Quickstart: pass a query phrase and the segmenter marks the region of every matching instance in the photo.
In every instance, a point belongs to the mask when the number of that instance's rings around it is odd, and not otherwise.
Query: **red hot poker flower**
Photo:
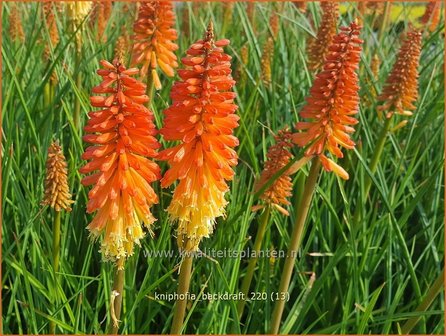
[[[45,192],[42,204],[52,206],[56,211],[60,211],[63,209],[69,212],[71,211],[72,197],[69,191],[67,171],[67,163],[61,147],[57,141],[52,143],[48,149],[48,156],[46,164],[47,172],[45,182]]]
[[[308,46],[309,68],[314,71],[321,69],[324,61],[328,52],[328,48],[332,40],[336,33],[337,22],[339,14],[339,7],[338,3],[331,1],[324,1],[320,4],[323,11],[321,21],[316,38],[309,41]]]
[[[428,27],[429,31],[433,32],[436,28],[437,27],[440,20],[441,12],[441,2],[439,1],[431,1],[427,4],[425,12],[421,18],[419,19],[420,23],[424,25],[428,25]]]
[[[93,88],[94,94],[107,94],[107,96],[91,96],[91,105],[102,109],[89,113],[90,118],[84,129],[87,134],[83,137],[83,141],[92,144],[81,157],[89,161],[80,171],[85,174],[94,173],[83,178],[83,185],[95,185],[89,193],[88,212],[98,211],[88,228],[94,237],[104,234],[101,250],[105,259],[115,261],[119,268],[123,267],[125,258],[133,254],[134,243],[139,244],[139,240],[145,236],[140,223],[143,222],[147,230],[155,220],[149,208],[159,200],[149,183],[160,179],[160,170],[157,164],[148,159],[156,157],[159,144],[155,137],[156,133],[152,112],[143,105],[149,100],[145,94],[146,86],[132,77],[138,73],[138,68],[127,69],[117,59],[112,64],[106,61],[101,61],[102,68],[96,72],[104,79],[101,84]]]
[[[141,2],[139,8],[138,17],[133,26],[134,34],[133,39],[134,41],[132,59],[132,65],[141,65],[141,76],[146,76],[150,68],[153,82],[156,89],[161,89],[161,83],[156,71],[158,67],[169,77],[174,77],[174,68],[178,67],[177,58],[173,52],[179,48],[174,41],[177,40],[177,32],[173,27],[175,23],[175,16],[173,10],[173,6],[171,1],[163,1],[155,0],[147,2]]]
[[[226,181],[231,180],[234,174],[232,167],[237,164],[237,155],[233,148],[238,145],[238,139],[231,134],[238,125],[238,117],[234,113],[237,107],[234,103],[235,93],[229,92],[235,83],[231,77],[230,56],[224,53],[222,47],[229,44],[229,40],[214,41],[214,34],[212,24],[210,24],[204,39],[198,41],[191,46],[182,60],[187,69],[177,70],[181,80],[174,84],[171,91],[172,104],[165,112],[164,127],[159,131],[167,141],[181,141],[179,145],[161,152],[159,158],[169,162],[170,168],[161,180],[162,187],[167,187],[178,179],[179,183],[176,188],[168,211],[172,220],[178,221],[178,244],[181,249],[187,251],[196,250],[201,239],[210,235],[217,217],[224,215],[224,209],[227,203],[224,196],[228,189]]]
[[[10,9],[9,22],[9,33],[12,40],[14,41],[18,40],[19,42],[24,43],[25,39],[25,36],[22,23],[20,9],[19,11],[18,5],[13,2],[12,1]]]
[[[267,158],[264,168],[256,185],[255,190],[257,191],[269,181],[273,176],[287,165],[293,157],[289,149],[293,146],[292,141],[292,135],[288,128],[280,131],[275,137],[275,143],[268,149]],[[259,198],[272,205],[282,213],[286,215],[289,215],[288,211],[281,206],[290,204],[287,198],[291,196],[292,186],[292,181],[290,175],[290,170],[284,172],[281,176],[274,181],[270,187],[269,186]]]
[[[418,68],[421,49],[422,36],[419,31],[412,29],[407,34],[398,54],[397,59],[387,80],[382,93],[377,99],[385,103],[377,108],[381,111],[388,110],[387,118],[390,118],[394,112],[407,116],[413,115],[411,111],[417,107],[413,105],[418,96]]]
[[[361,28],[356,22],[352,22],[349,27],[342,27],[341,32],[334,37],[325,60],[323,69],[316,77],[306,104],[300,113],[300,117],[312,120],[296,123],[296,129],[304,131],[294,134],[293,139],[296,144],[302,147],[308,146],[305,152],[306,156],[318,155],[326,171],[333,171],[343,179],[348,179],[348,173],[323,153],[328,150],[333,155],[339,158],[343,157],[340,147],[351,149],[356,145],[350,138],[349,134],[355,132],[353,127],[358,121],[352,116],[358,113],[359,104],[358,87],[358,76],[356,72],[359,64],[362,40],[358,38]]]
[[[43,14],[45,22],[47,27],[50,40],[51,46],[49,44],[45,44],[44,53],[43,55],[45,60],[50,60],[51,56],[51,47],[55,49],[59,41],[59,35],[53,5],[53,1],[44,1],[43,6]]]

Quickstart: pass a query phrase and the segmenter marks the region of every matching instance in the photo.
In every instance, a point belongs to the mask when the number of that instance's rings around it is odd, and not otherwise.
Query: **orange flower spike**
[[[418,68],[421,49],[422,36],[420,31],[413,29],[407,33],[407,34],[398,54],[397,59],[387,80],[382,93],[377,100],[385,103],[377,108],[381,111],[388,110],[387,118],[390,118],[394,112],[403,115],[408,116],[412,115],[412,111],[416,108],[413,104],[417,99],[418,95]]]
[[[141,76],[146,76],[150,70],[154,85],[157,90],[161,89],[161,84],[156,71],[158,66],[167,77],[174,77],[174,68],[178,67],[177,58],[174,52],[178,49],[177,44],[173,41],[177,40],[177,32],[173,27],[175,23],[175,15],[173,9],[172,1],[164,1],[154,0],[156,1],[141,2],[139,8],[138,17],[133,26],[134,33],[133,38],[134,41],[132,59],[132,65],[141,65]]]
[[[231,134],[238,125],[238,116],[233,113],[238,109],[234,103],[235,93],[230,91],[235,83],[231,76],[231,57],[223,52],[223,47],[229,44],[229,40],[214,40],[213,27],[210,23],[204,38],[192,44],[182,62],[186,68],[177,71],[181,80],[174,84],[171,91],[172,105],[164,111],[165,115],[164,126],[160,131],[166,141],[180,141],[181,143],[160,153],[159,159],[168,161],[170,168],[161,180],[162,187],[167,187],[178,179],[179,183],[175,189],[171,203],[167,210],[172,220],[178,222],[177,236],[180,249],[187,251],[196,251],[202,238],[207,237],[212,233],[216,218],[224,215],[224,209],[227,203],[224,196],[229,189],[226,181],[231,180],[234,174],[232,167],[237,164],[238,157],[233,148],[238,145],[238,139]]]
[[[25,41],[25,36],[24,32],[21,18],[21,14],[19,10],[18,5],[14,3],[11,3],[9,19],[9,33],[13,41],[18,41],[22,43]]]
[[[68,212],[72,210],[70,206],[73,202],[69,190],[67,172],[67,163],[61,147],[57,141],[52,143],[48,149],[48,156],[46,164],[46,171],[45,187],[43,205],[49,205],[57,211],[61,211],[63,209]]]
[[[323,69],[316,77],[306,104],[300,113],[301,118],[306,118],[312,120],[297,123],[295,128],[304,132],[293,134],[293,141],[300,147],[308,146],[305,152],[306,156],[318,155],[326,171],[333,171],[342,178],[349,179],[346,171],[326,156],[323,152],[328,151],[333,155],[339,158],[343,157],[340,146],[350,150],[356,145],[350,138],[349,134],[355,132],[353,127],[358,121],[353,117],[359,110],[358,81],[358,76],[356,72],[359,64],[362,40],[358,38],[361,28],[356,21],[351,23],[349,27],[341,27],[341,31],[334,38],[328,50]]]
[[[121,29],[121,34],[118,38],[116,42],[114,50],[115,54],[115,57],[119,60],[124,63],[125,58],[129,51],[129,39],[126,27],[124,25]]]
[[[270,84],[272,80],[272,66],[271,61],[273,57],[274,53],[274,42],[273,38],[269,37],[263,48],[262,53],[261,62],[262,78],[265,84]]]
[[[269,22],[269,26],[271,30],[273,38],[276,39],[278,35],[280,27],[279,24],[279,16],[278,16],[275,8],[273,8],[273,9],[270,16]]]
[[[440,20],[441,12],[441,2],[439,1],[431,1],[426,5],[426,9],[423,15],[419,20],[421,24],[426,25],[428,25],[429,32],[433,32],[436,28],[437,27]]]
[[[293,147],[292,140],[292,134],[288,129],[280,130],[277,136],[275,136],[275,143],[268,149],[267,158],[264,168],[256,185],[255,190],[258,191],[263,186],[279,171],[288,164],[293,157],[289,149]],[[286,215],[289,215],[288,211],[283,208],[282,205],[288,205],[291,203],[286,199],[292,195],[292,182],[289,171],[286,171],[269,186],[260,197],[261,199],[277,208],[280,212]]]
[[[48,31],[51,43],[52,48],[56,48],[56,47],[59,42],[59,37],[57,25],[53,5],[53,1],[44,1],[43,6],[43,12],[44,18]],[[44,59],[48,61],[50,59],[51,51],[49,44],[45,44],[44,55]]]
[[[308,63],[310,70],[315,71],[321,69],[328,51],[329,46],[336,33],[336,30],[339,13],[339,6],[337,2],[327,1],[321,2],[322,14],[321,22],[315,39],[310,40],[308,44],[308,54],[309,58]]]
[[[161,177],[158,165],[149,159],[157,156],[157,150],[160,146],[155,137],[156,133],[152,112],[143,105],[149,100],[145,94],[146,86],[132,77],[138,73],[138,68],[127,69],[116,59],[113,64],[106,61],[101,61],[102,68],[96,72],[104,79],[101,84],[93,88],[94,94],[107,94],[108,96],[91,96],[91,105],[102,109],[89,113],[90,118],[84,129],[87,134],[83,137],[84,141],[91,144],[81,157],[89,162],[79,170],[84,174],[94,173],[83,178],[82,182],[84,186],[95,185],[90,191],[87,212],[91,213],[96,211],[95,217],[87,227],[95,238],[104,233],[101,249],[105,260],[115,261],[119,268],[123,268],[125,258],[133,254],[133,248],[145,235],[140,223],[142,222],[148,230],[155,220],[150,210],[151,206],[159,201],[150,184]]]

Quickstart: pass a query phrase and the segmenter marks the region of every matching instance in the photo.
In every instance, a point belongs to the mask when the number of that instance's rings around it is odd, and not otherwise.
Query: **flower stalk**
[[[245,276],[244,276],[240,291],[244,295],[241,297],[247,298],[249,290],[257,263],[261,247],[266,231],[269,222],[271,210],[271,206],[269,205],[265,207],[265,208],[261,216],[260,221],[253,248],[254,254],[250,259]],[[239,300],[237,307],[237,312],[240,319],[243,314],[244,309],[246,302],[245,300]]]
[[[179,298],[176,302],[171,330],[171,335],[178,335],[182,333],[184,319],[186,311],[187,300],[190,284],[193,260],[193,256],[191,252],[186,252],[181,263],[179,274],[179,279],[177,293]]]
[[[370,172],[373,174],[375,173],[383,151],[384,147],[391,125],[391,117],[389,118],[385,118],[385,121],[376,143],[375,148],[369,167]],[[363,194],[367,199],[372,183],[372,179],[370,175],[366,175],[364,182]],[[353,225],[359,224],[361,217],[361,212],[362,208],[359,204],[364,204],[364,200],[356,206],[353,218]]]
[[[119,325],[121,313],[124,288],[125,270],[115,266],[115,273],[113,283],[113,287],[111,295],[110,312],[111,310],[111,321],[109,327],[108,326],[109,333],[114,335],[118,333],[119,329]]]
[[[57,141],[52,143],[48,149],[48,156],[46,164],[45,193],[42,205],[48,205],[54,209],[53,230],[52,260],[54,283],[55,297],[52,303],[54,305],[58,300],[58,276],[60,256],[60,243],[61,221],[61,211],[64,210],[70,213],[72,204],[71,195],[69,191],[67,172],[67,164],[62,151],[62,148]],[[49,325],[50,333],[54,334],[56,325],[51,321]]]
[[[257,263],[259,254],[269,221],[272,209],[276,209],[282,214],[288,216],[288,211],[283,207],[290,204],[287,198],[291,196],[293,187],[290,175],[298,171],[291,168],[281,174],[259,197],[265,204],[263,205],[257,205],[253,207],[253,211],[264,208],[263,212],[260,219],[260,224],[258,228],[253,248],[254,255],[249,261],[247,270],[242,282],[241,291],[243,294],[242,298],[247,298],[249,290]],[[255,191],[258,191],[280,171],[288,165],[293,156],[289,149],[293,147],[292,138],[292,134],[288,127],[279,131],[275,138],[275,143],[269,147],[264,168],[255,186]],[[237,310],[239,318],[242,316],[246,301],[244,299],[238,302]]]
[[[444,267],[443,269],[427,292],[424,299],[420,304],[415,310],[415,312],[425,312],[430,306],[435,299],[441,292],[444,288],[444,282],[445,276]],[[412,330],[418,323],[422,317],[422,314],[416,314],[407,320],[405,324],[401,327],[401,334],[406,335],[410,334]]]
[[[300,245],[304,231],[306,219],[311,205],[311,201],[317,184],[319,174],[321,170],[321,163],[318,157],[316,157],[312,160],[312,164],[310,170],[304,189],[302,198],[300,203],[296,210],[296,218],[290,239],[290,243],[282,272],[282,275],[278,292],[280,296],[280,299],[276,301],[273,312],[271,322],[270,334],[278,334],[286,300],[285,299],[286,293],[288,293],[289,285],[292,275],[298,249],[300,248]]]

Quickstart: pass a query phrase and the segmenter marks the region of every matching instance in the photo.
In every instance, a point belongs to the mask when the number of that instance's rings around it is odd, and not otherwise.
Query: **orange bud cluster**
[[[340,147],[351,149],[356,145],[350,138],[349,134],[355,131],[353,127],[358,121],[352,116],[358,113],[359,104],[358,89],[359,91],[357,70],[359,65],[362,40],[358,38],[361,28],[356,21],[351,23],[349,27],[341,27],[341,32],[335,36],[329,47],[323,69],[316,77],[306,104],[300,113],[300,117],[311,119],[310,121],[296,123],[296,129],[304,131],[300,133],[293,134],[293,141],[301,147],[308,146],[305,152],[306,156],[318,155],[326,171],[333,171],[343,179],[348,179],[348,173],[323,153],[328,150],[333,155],[339,158],[344,157]]]
[[[18,41],[23,43],[25,39],[25,36],[23,28],[21,19],[21,15],[19,12],[17,4],[13,3],[11,3],[9,19],[9,32],[10,36],[13,41]]]
[[[429,31],[433,32],[436,28],[437,27],[440,20],[441,12],[441,2],[439,1],[431,1],[426,5],[426,9],[423,15],[420,19],[420,23],[424,25],[428,25],[428,27]]]
[[[91,21],[90,21],[93,26],[96,24],[96,33],[97,33],[96,37],[97,41],[105,40],[106,38],[104,34],[106,27],[111,15],[112,9],[112,4],[111,0],[101,0],[95,2],[93,8],[91,17]]]
[[[276,11],[274,9],[271,13],[269,21],[269,27],[270,27],[273,38],[276,39],[279,32],[279,18]]]
[[[227,203],[224,196],[228,189],[226,181],[231,180],[234,174],[232,167],[236,165],[238,157],[233,148],[238,145],[238,139],[233,135],[233,131],[238,125],[239,117],[233,113],[238,109],[234,103],[235,93],[230,91],[235,83],[231,76],[231,57],[223,52],[223,47],[229,44],[229,40],[224,39],[215,41],[213,27],[210,23],[204,38],[191,45],[182,61],[186,68],[177,71],[181,79],[174,84],[171,91],[172,105],[164,111],[165,115],[164,126],[160,131],[166,141],[180,141],[180,144],[160,152],[159,159],[168,161],[170,168],[161,180],[162,187],[167,187],[179,179],[168,212],[171,219],[178,222],[177,236],[179,248],[186,251],[195,251],[203,237],[208,237],[212,233],[216,218],[224,215],[224,209]]]
[[[412,29],[407,34],[398,54],[397,59],[386,82],[382,93],[378,98],[378,100],[385,103],[377,108],[381,111],[388,111],[387,118],[390,118],[394,112],[403,115],[408,116],[412,115],[412,111],[416,108],[413,104],[416,100],[418,96],[418,68],[421,49],[422,36],[420,31]]]
[[[47,62],[51,57],[51,48],[55,48],[59,41],[59,36],[57,26],[56,19],[53,6],[53,1],[45,1],[43,4],[43,12],[44,18],[49,35],[50,39],[51,45],[45,44],[44,54],[44,58]]]
[[[123,62],[125,58],[129,51],[129,38],[126,27],[124,25],[121,30],[122,32],[120,36],[118,38],[116,42],[114,50],[115,54],[115,57]]]
[[[375,80],[378,80],[379,78],[379,73],[381,62],[380,58],[379,58],[378,54],[374,54],[373,59],[372,57],[371,66],[370,64],[371,71]]]
[[[235,73],[234,78],[237,82],[244,83],[245,83],[247,74],[246,69],[248,65],[249,61],[249,53],[248,44],[245,44],[241,47],[240,52],[240,62],[237,68]]]
[[[277,136],[275,136],[275,143],[268,149],[267,158],[264,168],[256,185],[255,190],[257,191],[269,181],[273,176],[287,165],[293,157],[289,149],[293,147],[291,132],[288,129],[280,130]],[[259,198],[275,207],[282,213],[286,215],[289,215],[288,211],[283,208],[282,205],[288,205],[291,203],[286,199],[291,196],[292,186],[292,181],[290,175],[290,170],[286,171],[272,183],[272,185],[267,188]]]
[[[322,15],[321,22],[315,39],[310,40],[307,49],[309,59],[308,62],[309,69],[313,71],[317,71],[321,69],[324,63],[325,58],[329,50],[328,50],[331,42],[336,33],[337,22],[339,14],[339,6],[337,2],[329,1],[321,1]]]
[[[383,1],[364,1],[360,0],[358,4],[359,10],[363,15],[373,14],[376,15],[382,15],[384,12],[385,2]]]
[[[141,76],[146,76],[150,68],[153,82],[156,89],[161,89],[161,84],[156,70],[158,67],[169,77],[174,77],[174,69],[178,66],[176,54],[174,53],[178,48],[177,44],[173,42],[177,39],[177,32],[173,27],[175,23],[175,16],[173,10],[173,6],[171,1],[163,1],[153,0],[155,1],[143,2],[140,5],[137,19],[133,26],[134,34],[133,39],[134,41],[132,59],[132,65],[142,65],[141,70]]]
[[[51,206],[53,208],[57,211],[61,211],[63,209],[69,212],[71,209],[70,205],[73,203],[69,190],[67,174],[67,164],[61,147],[57,141],[52,143],[48,149],[48,156],[46,164],[46,174],[44,196],[42,204]]]
[[[139,70],[135,68],[127,69],[117,59],[112,63],[101,61],[102,68],[96,72],[104,79],[101,84],[93,88],[94,94],[104,94],[108,96],[94,96],[90,98],[91,105],[101,109],[89,113],[90,118],[84,129],[87,134],[82,139],[90,145],[81,157],[89,162],[79,170],[84,174],[92,173],[81,180],[84,186],[95,185],[90,191],[87,212],[91,213],[97,211],[88,228],[95,238],[104,233],[101,250],[105,260],[115,261],[119,268],[123,267],[125,259],[133,254],[133,247],[145,236],[140,222],[148,229],[155,220],[149,209],[159,200],[150,183],[160,178],[160,170],[157,164],[147,158],[156,158],[159,144],[155,137],[156,133],[152,112],[143,105],[150,99],[145,95],[146,85],[131,77],[138,74]]]
[[[273,38],[269,37],[263,48],[261,60],[261,69],[262,77],[263,81],[267,84],[271,83],[272,79],[272,75],[271,62],[274,52],[274,42]]]

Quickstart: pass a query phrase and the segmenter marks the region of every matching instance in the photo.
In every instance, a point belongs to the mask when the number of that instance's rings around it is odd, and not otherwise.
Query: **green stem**
[[[193,255],[186,253],[183,259],[180,267],[180,271],[178,288],[177,292],[178,296],[178,300],[176,302],[171,330],[171,335],[177,334],[177,335],[181,334],[186,310],[187,300],[187,296],[189,289],[193,259]]]
[[[117,267],[114,278],[113,285],[112,295],[114,295],[113,307],[114,309],[114,314],[110,314],[112,315],[109,327],[109,333],[115,335],[119,332],[119,327],[118,323],[121,315],[121,311],[123,295],[124,287],[124,280],[125,270]]]
[[[59,271],[60,249],[60,241],[61,219],[61,211],[55,211],[55,215],[53,225],[53,267],[55,274]]]
[[[43,95],[44,102],[44,106],[45,110],[49,108],[51,100],[51,85],[49,81],[45,84],[44,89],[44,97]],[[45,112],[47,112],[46,110]]]
[[[271,207],[268,205],[265,209],[260,219],[260,225],[257,232],[253,248],[254,252],[254,256],[250,259],[247,270],[242,283],[241,290],[243,294],[243,298],[248,297],[248,292],[251,284],[261,247],[266,231],[270,216]],[[238,302],[237,309],[238,314],[239,318],[242,316],[246,301],[243,299]]]
[[[270,334],[278,334],[285,303],[286,302],[285,297],[288,292],[289,286],[293,271],[297,252],[300,246],[301,240],[304,230],[306,218],[310,208],[312,199],[319,175],[321,164],[317,156],[313,160],[312,164],[300,204],[296,212],[296,219],[291,237],[290,244],[287,254],[283,270],[278,293],[281,297],[276,301],[272,317]]]
[[[385,142],[390,128],[391,122],[392,117],[388,118],[385,118],[385,122],[382,129],[377,141],[373,155],[369,167],[370,172],[373,174],[375,173],[382,154]],[[367,198],[372,184],[372,180],[371,176],[367,175],[364,180],[364,191],[363,189],[364,200],[358,203],[355,210],[353,220],[353,225],[357,225],[361,218],[361,205]]]
[[[153,97],[154,87],[154,83],[151,72],[149,72],[147,78],[147,96],[149,97],[148,106],[149,108]]]
[[[418,307],[416,308],[415,312],[423,312],[427,310],[432,303],[435,298],[439,295],[441,291],[444,286],[444,282],[445,278],[444,267],[441,273],[434,282],[427,293],[425,297]],[[407,321],[403,326],[401,330],[401,335],[408,335],[411,331],[417,324],[421,318],[420,314],[419,316],[414,316],[407,320]]]
[[[54,219],[53,224],[53,240],[52,251],[53,261],[54,283],[54,291],[55,295],[53,303],[53,307],[55,306],[58,300],[58,276],[57,274],[59,270],[60,250],[60,239],[61,217],[61,211],[55,211]],[[50,326],[50,334],[55,334],[55,330],[56,326],[54,322],[50,321],[49,328]]]

